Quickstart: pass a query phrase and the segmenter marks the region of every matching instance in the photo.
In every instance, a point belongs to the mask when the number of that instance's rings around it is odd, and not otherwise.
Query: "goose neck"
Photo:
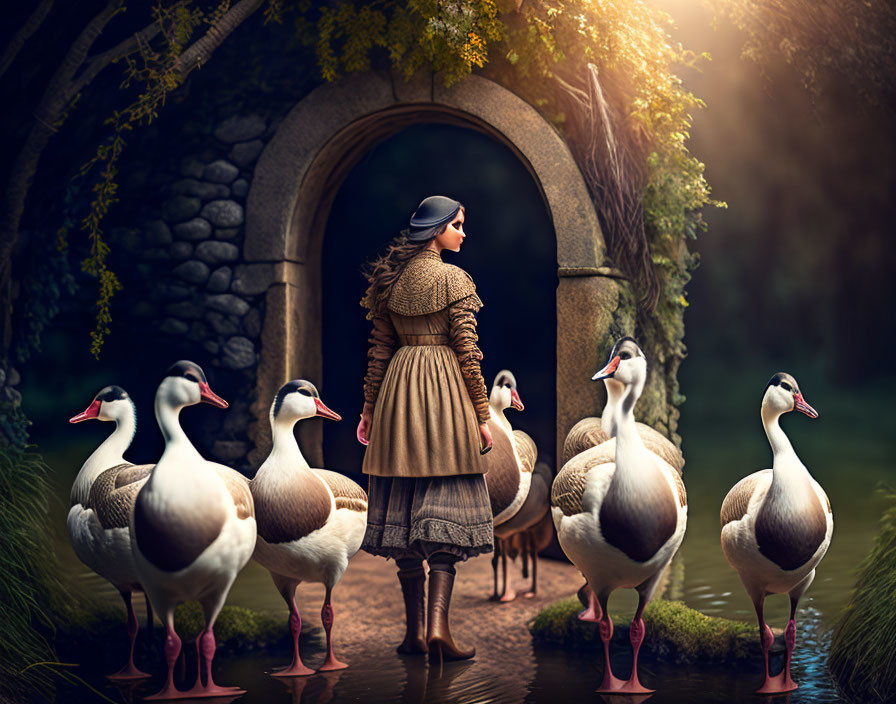
[[[796,460],[796,454],[787,436],[784,432],[779,423],[782,412],[764,407],[761,414],[763,425],[765,431],[773,453],[774,462],[773,466],[782,466],[789,463],[788,460]]]
[[[607,397],[606,404],[601,416],[601,429],[610,437],[615,437],[617,433],[617,426],[616,411],[624,395],[624,389],[621,385],[604,380],[604,384]]]
[[[634,478],[636,473],[634,469],[640,455],[647,452],[646,448],[637,430],[633,409],[640,395],[644,384],[633,384],[627,387],[615,409],[616,449],[616,470],[613,477],[622,479],[627,476]]]
[[[179,415],[184,405],[170,403],[157,395],[155,402],[155,415],[165,442],[165,449],[162,456],[175,452],[179,454],[188,453],[199,456],[199,454],[185,433],[179,421]]]
[[[309,466],[302,453],[294,433],[295,421],[274,420],[271,424],[272,430],[272,446],[271,457],[279,466],[302,469],[308,469]]]

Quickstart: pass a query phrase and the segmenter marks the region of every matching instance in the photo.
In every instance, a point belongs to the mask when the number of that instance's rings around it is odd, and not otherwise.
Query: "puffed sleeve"
[[[485,384],[481,374],[480,365],[482,354],[477,345],[476,320],[474,315],[481,305],[477,296],[473,295],[454,302],[448,307],[449,319],[449,343],[457,357],[462,374],[479,423],[487,422],[489,418],[488,398]]]
[[[368,361],[367,372],[364,378],[364,388],[365,406],[369,405],[371,409],[375,404],[384,375],[395,348],[396,334],[388,314],[372,316],[373,327],[368,342],[370,346],[367,355]]]

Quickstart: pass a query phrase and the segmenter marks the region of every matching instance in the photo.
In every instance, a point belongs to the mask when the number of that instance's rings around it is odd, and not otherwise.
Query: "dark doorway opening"
[[[359,477],[364,450],[354,437],[362,402],[369,324],[359,303],[367,286],[360,273],[362,266],[398,234],[419,202],[428,195],[445,194],[465,204],[467,238],[461,253],[444,253],[445,261],[469,271],[485,304],[478,317],[483,376],[489,391],[497,373],[506,367],[516,375],[525,411],[507,411],[511,424],[529,433],[537,442],[540,456],[555,457],[556,381],[556,299],[557,277],[556,238],[543,199],[529,171],[509,148],[477,131],[444,124],[424,124],[408,128],[372,148],[347,177],[336,196],[327,222],[322,251],[322,336],[323,378],[318,385],[323,401],[343,416],[342,423],[324,422],[325,467]]]

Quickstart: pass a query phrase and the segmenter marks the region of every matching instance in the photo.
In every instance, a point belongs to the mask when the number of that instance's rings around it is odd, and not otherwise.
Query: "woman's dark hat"
[[[451,221],[462,207],[460,202],[444,196],[429,196],[420,203],[410,219],[410,229],[405,231],[408,240],[415,242],[427,241],[433,237],[442,226]]]

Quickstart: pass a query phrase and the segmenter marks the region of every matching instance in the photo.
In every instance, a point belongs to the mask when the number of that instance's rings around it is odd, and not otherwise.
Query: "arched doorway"
[[[531,175],[552,222],[556,239],[557,293],[557,359],[556,434],[558,449],[569,427],[582,416],[592,414],[603,403],[601,386],[582,384],[593,372],[595,350],[607,333],[619,295],[619,283],[606,275],[604,244],[597,218],[582,177],[563,139],[535,109],[495,82],[473,76],[447,89],[429,75],[419,75],[408,84],[381,73],[354,74],[316,89],[289,113],[259,159],[248,198],[244,256],[258,276],[268,280],[253,427],[249,432],[256,446],[249,458],[256,464],[266,454],[270,441],[267,415],[271,397],[285,380],[302,376],[312,379],[321,379],[321,251],[325,227],[335,195],[349,172],[372,146],[410,126],[423,123],[446,123],[482,132],[512,150]],[[319,421],[313,421],[300,431],[307,458],[314,464],[322,461],[322,433]]]
[[[556,347],[556,240],[551,222],[534,180],[513,152],[483,133],[445,124],[412,125],[370,149],[341,185],[329,215],[322,247],[322,392],[325,401],[344,415],[345,423],[322,423],[326,467],[345,473],[359,472],[364,450],[355,438],[370,325],[358,303],[366,286],[359,269],[405,224],[409,213],[425,195],[445,192],[465,203],[467,240],[459,253],[446,252],[443,259],[470,272],[485,306],[479,313],[479,345],[485,356],[480,365],[488,386],[502,367],[515,372],[526,407],[524,413],[507,412],[512,423],[532,435],[541,453],[550,458],[554,454]]]

